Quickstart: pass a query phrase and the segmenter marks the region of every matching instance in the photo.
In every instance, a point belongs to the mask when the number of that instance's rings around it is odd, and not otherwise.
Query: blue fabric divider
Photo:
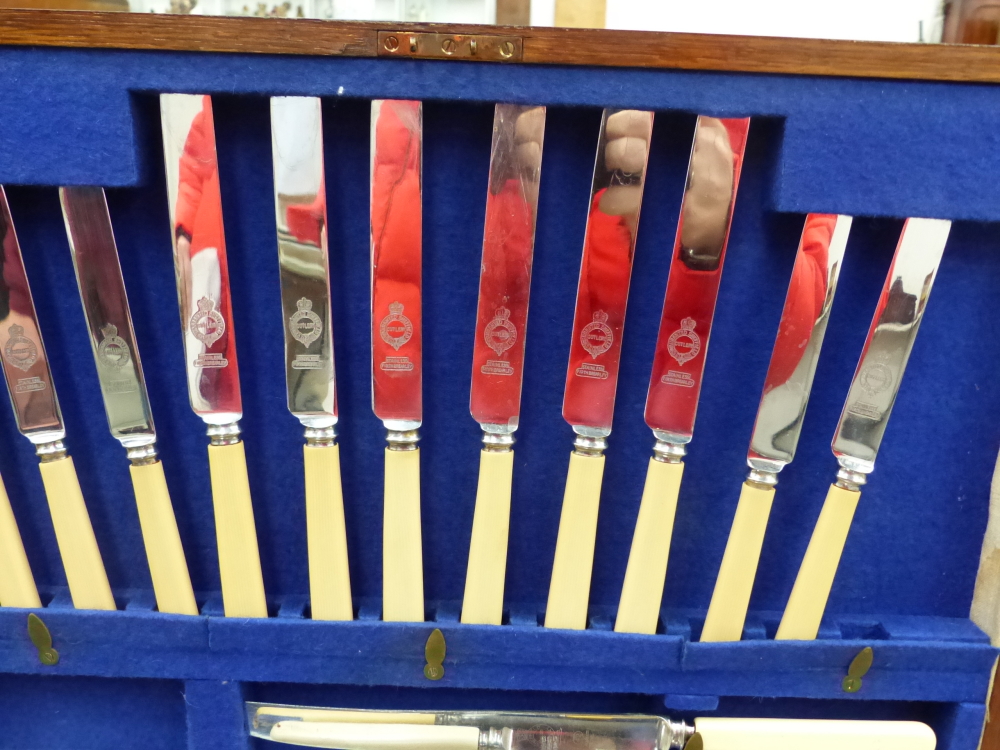
[[[359,686],[372,706],[436,706],[459,695],[495,707],[663,711],[719,705],[718,714],[744,710],[929,719],[947,750],[971,750],[995,652],[967,618],[985,522],[1000,414],[993,305],[1000,282],[1000,231],[1000,152],[988,124],[1000,116],[1000,89],[990,86],[665,71],[255,56],[0,48],[0,182],[6,182],[80,479],[122,613],[72,612],[32,448],[16,434],[10,410],[0,408],[0,466],[36,577],[46,593],[45,619],[64,658],[56,668],[40,666],[24,630],[24,611],[0,610],[0,692],[24,690],[23,704],[45,699],[41,684],[112,685],[78,691],[69,704],[110,710],[134,677],[134,712],[143,730],[165,725],[164,748],[183,734],[172,713],[184,680],[189,694],[188,747],[222,747],[241,731],[233,713],[240,697],[350,705]],[[446,679],[433,686],[422,677],[423,644],[433,626],[380,623],[383,426],[370,413],[368,278],[369,102],[374,95],[424,98],[425,421],[422,445],[424,553],[428,610],[450,643]],[[222,615],[203,424],[187,408],[155,91],[213,92],[245,414],[243,424],[271,620],[230,622]],[[694,440],[687,458],[658,637],[621,636],[611,632],[652,440],[642,410],[696,112],[754,116]],[[546,595],[572,433],[559,415],[599,113],[603,104],[657,109],[602,503],[588,633],[552,632],[538,627]],[[323,94],[344,493],[358,623],[309,621],[300,426],[285,410],[267,94]],[[479,430],[467,411],[492,112],[495,100],[549,103],[521,422],[515,458],[506,627],[458,626],[478,467]],[[836,465],[828,447],[903,219],[913,213],[957,220],[874,474],[866,487],[817,643],[795,644],[770,641]],[[796,461],[781,476],[742,644],[696,644],[745,471],[745,453],[805,211],[837,211],[871,217],[856,219]],[[156,615],[124,452],[107,431],[54,186],[65,183],[106,185],[168,481],[204,618]],[[875,648],[876,664],[856,696],[839,691],[849,660],[866,644]],[[80,747],[51,724],[51,747]]]

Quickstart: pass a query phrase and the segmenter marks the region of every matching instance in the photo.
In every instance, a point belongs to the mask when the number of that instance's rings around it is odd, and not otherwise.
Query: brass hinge
[[[521,37],[490,35],[463,35],[417,32],[378,31],[378,56],[383,57],[399,57],[429,59],[449,59],[474,60],[497,62],[516,62],[522,59],[523,42]]]

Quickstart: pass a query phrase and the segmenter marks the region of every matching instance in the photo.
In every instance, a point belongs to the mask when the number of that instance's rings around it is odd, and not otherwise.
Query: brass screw
[[[384,41],[384,48],[389,52],[394,52],[398,50],[399,46],[399,41],[397,37],[393,36],[388,36]]]
[[[410,53],[417,53],[417,36],[410,36],[409,39]]]
[[[508,58],[512,57],[516,49],[514,43],[511,41],[505,41],[499,46],[499,50],[500,54],[503,58]]]
[[[473,56],[477,54],[477,39],[470,39],[470,51]]]
[[[441,48],[442,52],[447,55],[453,55],[458,47],[457,42],[451,38],[447,38],[442,41]]]

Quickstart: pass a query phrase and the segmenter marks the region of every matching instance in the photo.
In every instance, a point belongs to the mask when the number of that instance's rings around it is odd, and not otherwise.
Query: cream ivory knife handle
[[[39,466],[53,522],[58,545],[74,607],[78,609],[115,610],[116,606],[75,470],[72,458],[67,456],[58,460],[42,462]]]
[[[860,495],[860,491],[850,491],[832,484],[827,496],[797,576],[776,635],[777,640],[812,640],[816,638]]]
[[[269,738],[273,741],[302,746],[343,750],[478,750],[480,746],[480,730],[475,727],[385,724],[315,723],[300,721],[280,721],[272,727]]]
[[[149,464],[130,466],[130,470],[146,552],[158,609],[162,613],[199,615],[193,591],[188,568],[161,462],[156,461]]]
[[[305,493],[311,605],[311,615],[313,620],[353,620],[353,612],[340,465],[339,444],[323,446],[304,446]]]
[[[497,452],[482,449],[477,493],[461,622],[468,624],[483,624],[500,625],[502,621],[504,589],[508,544],[514,454],[512,450]]]
[[[700,640],[704,642],[737,641],[741,638],[775,490],[771,488],[762,488],[744,482]]]
[[[41,603],[10,503],[2,481],[0,481],[0,606],[26,608],[41,608]]]
[[[684,467],[683,462],[667,463],[650,458],[649,464],[615,625],[615,632],[655,634],[661,606],[676,508]]]
[[[841,750],[846,747],[855,750],[934,750],[937,738],[930,726],[917,722],[894,721],[801,720],[785,719],[729,718],[696,718],[694,724],[704,743],[704,750],[824,750]]]
[[[545,620],[545,627],[579,630],[586,629],[590,587],[592,574],[599,505],[605,460],[604,456],[586,456],[573,452],[571,456],[559,527]]]
[[[224,611],[226,617],[267,618],[267,610],[243,442],[227,445],[209,445],[208,450]]]
[[[423,622],[425,618],[424,606],[422,545],[420,505],[420,450],[393,450],[385,448],[383,544],[383,620],[399,622]]]

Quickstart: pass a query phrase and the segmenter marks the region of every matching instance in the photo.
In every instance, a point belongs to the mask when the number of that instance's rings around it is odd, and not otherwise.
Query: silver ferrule
[[[510,728],[502,728],[492,727],[487,730],[481,732],[479,742],[479,750],[511,750],[513,730]]]
[[[61,439],[43,443],[39,443],[35,445],[36,454],[39,458],[41,463],[51,462],[63,459],[68,457],[66,446]]]
[[[837,477],[836,486],[843,489],[856,492],[860,491],[860,487],[867,483],[867,476],[865,473],[842,467],[837,471]]]
[[[502,433],[484,429],[482,439],[484,450],[491,452],[510,452],[515,442],[514,433],[508,432]]]
[[[574,453],[583,456],[602,456],[608,445],[606,437],[598,436],[581,435],[577,434],[574,441]]]
[[[314,447],[329,447],[337,445],[337,437],[336,426],[331,426],[319,428],[315,427],[306,427],[304,433],[307,446]]]
[[[778,482],[778,473],[759,469],[751,469],[748,474],[746,482],[751,485],[759,489],[770,489],[775,487]]]
[[[211,445],[217,446],[232,445],[240,442],[240,438],[241,430],[237,421],[232,423],[213,425],[208,425],[207,434],[210,437]]]
[[[126,452],[131,464],[137,466],[149,465],[157,462],[158,456],[155,443],[143,444],[145,445],[127,447]]]
[[[653,459],[660,462],[674,464],[681,463],[686,453],[686,448],[684,444],[670,442],[659,438],[655,442],[653,449]]]
[[[418,449],[418,443],[420,438],[418,429],[406,430],[396,430],[388,429],[386,438],[389,450],[400,451],[413,451]]]
[[[694,727],[682,722],[665,719],[662,724],[661,734],[657,746],[663,750],[682,750],[695,732]]]

